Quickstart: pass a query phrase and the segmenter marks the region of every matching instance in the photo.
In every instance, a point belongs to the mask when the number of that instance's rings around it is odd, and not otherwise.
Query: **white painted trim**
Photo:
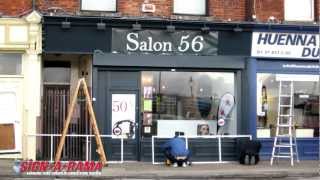
[[[303,21],[301,22],[306,21],[314,21],[315,17],[314,9],[315,10],[314,4],[314,0],[307,0],[312,2],[310,2],[311,4],[311,11],[310,13],[311,17],[307,19],[295,19],[291,18],[289,14],[288,15],[288,11],[286,11],[286,5],[290,3],[290,4],[295,3],[294,0],[285,0],[284,3],[284,17],[285,21]],[[295,0],[298,1],[307,1],[305,0]],[[297,9],[297,11],[301,11],[301,9]]]
[[[115,12],[117,9],[117,0],[81,0],[81,10],[86,11],[108,11]]]

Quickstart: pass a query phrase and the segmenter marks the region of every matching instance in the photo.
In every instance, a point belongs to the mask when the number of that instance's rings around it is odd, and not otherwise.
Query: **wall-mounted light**
[[[257,18],[256,14],[253,14],[252,16],[252,20],[255,21],[257,20]]]
[[[270,23],[276,23],[276,19],[277,21],[276,17],[272,16],[269,16],[268,21]]]
[[[143,28],[141,28],[141,24],[138,24],[137,22],[134,24],[132,24],[132,30],[135,31],[139,31]]]
[[[208,33],[210,32],[210,28],[206,26],[202,27],[201,30],[202,32],[207,34]]]
[[[61,21],[61,28],[64,29],[70,29],[71,27],[71,22],[67,21],[63,21],[62,23]]]
[[[106,28],[106,23],[100,22],[101,23],[97,23],[97,30],[105,30]]]
[[[167,25],[166,28],[167,32],[171,33],[175,32],[175,26],[171,25]]]

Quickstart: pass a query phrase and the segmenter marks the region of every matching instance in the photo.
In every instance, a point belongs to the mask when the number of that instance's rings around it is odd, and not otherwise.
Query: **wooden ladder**
[[[96,121],[95,113],[94,113],[93,109],[92,102],[88,89],[87,85],[84,78],[80,78],[78,82],[77,86],[72,98],[71,104],[70,104],[66,120],[65,121],[63,130],[62,135],[60,139],[56,154],[55,155],[55,162],[60,161],[62,151],[65,141],[66,136],[68,129],[74,110],[81,85],[84,91],[86,99],[86,102],[88,109],[90,117],[89,119],[94,133],[97,145],[97,149],[96,151],[98,154],[100,158],[100,162],[102,162],[104,166],[105,165],[107,164],[107,161],[105,153],[101,139],[98,127]]]

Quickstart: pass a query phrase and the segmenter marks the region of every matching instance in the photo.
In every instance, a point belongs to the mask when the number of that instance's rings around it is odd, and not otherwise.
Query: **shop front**
[[[23,17],[19,18],[9,18],[1,17],[0,20],[0,140],[0,158],[21,159],[35,159],[36,155],[36,141],[34,137],[29,137],[28,134],[36,134],[37,121],[40,116],[40,71],[41,63],[39,55],[42,49],[41,44],[41,24],[40,26],[41,16],[34,11]]]
[[[123,161],[146,161],[151,162],[153,154],[156,162],[162,162],[163,156],[160,146],[167,139],[174,136],[176,131],[183,132],[188,137],[188,145],[194,161],[225,161],[236,160],[238,135],[249,134],[256,127],[251,127],[247,111],[248,101],[251,91],[247,91],[249,75],[247,70],[251,62],[248,58],[250,54],[250,44],[251,35],[250,31],[236,32],[232,29],[237,26],[233,24],[207,24],[204,29],[204,22],[180,21],[169,22],[165,21],[118,19],[105,20],[100,18],[70,17],[67,20],[72,24],[68,27],[62,26],[67,23],[64,17],[44,16],[44,59],[67,59],[72,56],[78,57],[80,62],[87,58],[92,67],[92,71],[79,71],[79,77],[87,74],[89,84],[92,88],[92,97],[98,125],[103,138],[104,147],[108,161],[120,161],[123,154]],[[95,146],[94,141],[89,141],[91,159],[96,159]],[[222,119],[219,108],[223,106],[229,107]],[[229,137],[218,139],[215,135],[224,135]],[[227,98],[228,104],[223,104],[223,97]],[[221,151],[221,156],[219,160],[219,147]],[[167,28],[173,24],[175,28]],[[69,81],[71,86],[75,81]]]
[[[296,131],[295,134],[297,139],[297,143],[299,158],[303,160],[319,160],[319,66],[319,60],[320,56],[319,45],[319,34],[315,32],[268,32],[253,32],[252,39],[252,61],[256,68],[256,92],[257,96],[256,101],[256,120],[255,124],[257,128],[256,132],[256,137],[263,142],[262,151],[261,155],[266,159],[270,158],[273,144],[278,113],[279,100],[279,82],[293,81],[293,118]]]
[[[188,144],[194,161],[218,161],[218,139],[210,138],[216,135],[238,135],[245,132],[242,113],[245,109],[242,90],[245,79],[246,58],[242,56],[228,56],[218,55],[219,32],[204,33],[200,31],[184,30],[169,32],[165,30],[151,29],[136,31],[129,29],[112,28],[112,37],[111,53],[96,51],[93,56],[93,95],[95,103],[97,118],[100,123],[103,134],[112,134],[111,138],[105,142],[105,148],[110,160],[121,160],[121,154],[121,136],[125,138],[124,151],[124,160],[135,160],[150,161],[154,153],[154,162],[161,162],[163,158],[160,147],[164,140],[174,136],[175,132],[182,132],[189,137]],[[222,161],[235,160],[237,156],[236,149],[237,138],[222,138]],[[219,117],[218,110],[221,105],[221,98],[227,94],[231,95],[236,103],[232,105],[232,109],[228,113],[224,125],[218,124]],[[153,136],[155,142],[151,142]]]

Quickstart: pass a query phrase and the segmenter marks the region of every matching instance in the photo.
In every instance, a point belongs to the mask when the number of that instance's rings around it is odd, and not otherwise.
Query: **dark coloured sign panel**
[[[118,29],[114,28],[112,31],[112,53],[131,54],[147,54],[170,55],[202,55],[206,56],[211,55],[217,55],[218,39],[218,32],[203,33],[200,31],[181,30],[177,30],[173,32],[169,32],[165,30],[148,30],[134,31],[131,29]]]

